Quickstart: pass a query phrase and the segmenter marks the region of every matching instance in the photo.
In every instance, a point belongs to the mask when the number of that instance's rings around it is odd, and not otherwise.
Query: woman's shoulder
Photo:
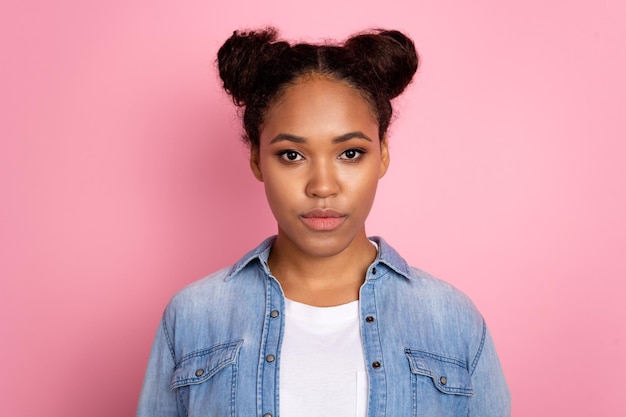
[[[423,309],[428,307],[435,311],[439,311],[446,315],[453,313],[461,316],[468,315],[478,319],[480,314],[470,297],[450,283],[406,262],[400,254],[381,238],[376,238],[380,248],[379,262],[383,263],[402,279],[394,280],[396,284],[402,287],[398,294],[401,299],[406,299],[407,304],[418,306]]]
[[[176,292],[171,298],[167,308],[176,310],[193,308],[195,306],[209,302],[220,293],[223,291],[222,287],[226,284],[226,280],[233,266],[229,266],[220,269],[202,278],[188,284]]]
[[[415,266],[410,266],[410,275],[417,283],[422,290],[428,292],[429,295],[434,297],[452,300],[462,304],[468,304],[468,306],[473,306],[473,303],[468,295],[458,288],[446,280],[439,278]]]
[[[186,285],[175,293],[173,297],[174,299],[181,298],[195,297],[209,291],[213,291],[215,287],[217,287],[223,284],[229,275],[234,265],[230,265],[219,269],[209,274]]]
[[[196,310],[205,311],[209,309],[219,307],[223,308],[246,301],[246,296],[253,298],[263,293],[264,281],[258,278],[264,274],[262,270],[274,238],[270,237],[253,249],[246,253],[236,263],[220,269],[202,278],[187,285],[173,295],[168,305],[168,310],[185,311]]]

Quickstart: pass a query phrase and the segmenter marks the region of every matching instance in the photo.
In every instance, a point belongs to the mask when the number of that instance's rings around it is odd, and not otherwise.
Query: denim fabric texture
[[[360,328],[369,382],[368,417],[453,416],[501,417],[510,415],[510,394],[492,340],[482,317],[468,297],[450,285],[408,265],[382,238],[373,237],[379,246],[378,257],[370,266],[360,292]],[[137,412],[138,417],[185,416],[278,417],[279,403],[280,350],[284,327],[284,296],[280,286],[267,267],[267,260],[274,238],[269,238],[231,267],[223,269],[186,287],[174,296],[166,308],[152,348]]]

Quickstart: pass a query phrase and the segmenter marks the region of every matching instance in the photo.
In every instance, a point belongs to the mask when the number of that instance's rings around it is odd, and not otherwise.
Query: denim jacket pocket
[[[204,350],[194,352],[182,358],[173,375],[171,383],[171,389],[175,389],[182,386],[202,383],[212,377],[222,369],[236,361],[241,341],[217,345]]]
[[[183,357],[175,369],[170,384],[171,389],[176,391],[179,398],[179,405],[184,408],[182,415],[194,416],[193,411],[212,409],[219,415],[234,415],[234,402],[236,382],[237,360],[242,341],[234,341],[227,343],[216,345],[206,349],[193,352]]]
[[[469,407],[469,399],[473,394],[471,377],[465,363],[461,360],[414,349],[405,349],[413,382],[413,405],[414,415],[443,416],[451,416],[466,415]]]

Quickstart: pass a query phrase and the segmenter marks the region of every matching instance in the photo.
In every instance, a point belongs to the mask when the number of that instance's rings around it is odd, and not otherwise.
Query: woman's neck
[[[364,231],[352,240],[346,248],[337,253],[330,256],[318,256],[302,251],[287,239],[282,239],[280,234],[272,248],[268,261],[269,267],[273,275],[280,283],[286,297],[298,302],[321,307],[340,305],[359,299],[359,289],[364,282],[367,269],[376,258],[377,250],[367,238]]]

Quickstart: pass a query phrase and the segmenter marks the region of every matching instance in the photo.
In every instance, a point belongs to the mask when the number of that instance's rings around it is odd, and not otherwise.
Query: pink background
[[[235,111],[221,91],[213,63],[218,46],[237,28],[276,24],[286,37],[318,41],[324,37],[341,38],[361,28],[378,26],[402,29],[414,37],[423,60],[415,82],[397,104],[398,118],[391,131],[392,165],[380,186],[379,197],[368,223],[369,234],[383,234],[410,262],[456,285],[474,299],[491,327],[514,398],[514,416],[626,416],[626,284],[625,102],[626,46],[625,6],[619,1],[378,1],[374,2],[322,0],[305,4],[293,0],[217,2],[205,1],[4,1],[0,6],[0,362],[0,416],[133,416],[153,335],[166,302],[177,289],[232,261],[276,229],[260,186],[249,172]]]

